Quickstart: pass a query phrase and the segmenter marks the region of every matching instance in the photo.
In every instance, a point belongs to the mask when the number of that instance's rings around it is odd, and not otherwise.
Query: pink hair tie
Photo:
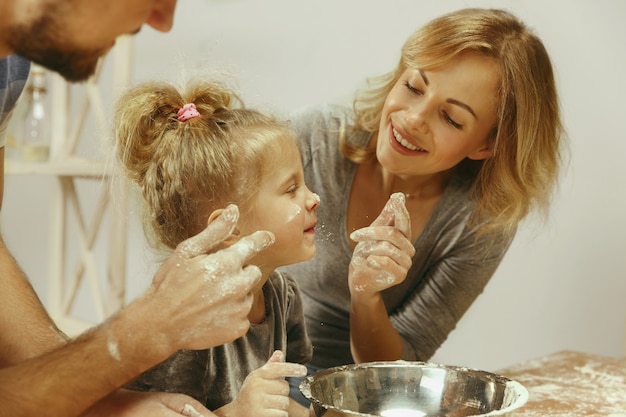
[[[178,110],[177,115],[177,120],[181,122],[200,116],[200,113],[198,112],[194,103],[187,103],[189,104],[185,104],[182,108]]]

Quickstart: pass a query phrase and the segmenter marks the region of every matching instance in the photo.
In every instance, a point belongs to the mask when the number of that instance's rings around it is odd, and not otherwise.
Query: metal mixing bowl
[[[525,404],[528,398],[528,391],[524,386],[505,377],[484,371],[460,367],[420,362],[394,361],[396,362],[375,362],[331,368],[309,376],[300,384],[300,390],[311,403],[317,417],[377,416],[381,417],[488,416],[510,416],[514,410]]]

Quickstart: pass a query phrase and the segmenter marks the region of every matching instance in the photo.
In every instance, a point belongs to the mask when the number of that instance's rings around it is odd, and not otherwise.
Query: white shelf
[[[106,131],[108,118],[112,109],[111,100],[102,90],[112,88],[113,96],[130,83],[132,76],[132,36],[122,36],[111,52],[111,66],[101,62],[95,75],[82,84],[70,85],[57,74],[50,73],[50,161],[34,162],[5,158],[4,175],[37,175],[51,179],[51,202],[45,209],[50,218],[49,251],[49,294],[48,311],[61,329],[71,335],[76,335],[94,324],[77,318],[74,313],[79,308],[92,308],[95,322],[101,322],[124,306],[126,289],[127,195],[124,183],[112,181],[106,154],[90,158],[84,156],[77,150],[98,151],[105,139],[92,133]],[[111,73],[100,82],[101,73]],[[86,179],[90,184],[82,184]]]
[[[81,177],[87,178],[100,179],[107,176],[106,167],[105,163],[101,160],[91,159],[73,156],[65,158],[51,161],[41,162],[28,162],[9,159],[5,160],[5,175],[47,175],[58,176]]]

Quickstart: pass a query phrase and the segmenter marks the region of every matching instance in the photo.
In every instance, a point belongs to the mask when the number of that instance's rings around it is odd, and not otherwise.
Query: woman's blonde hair
[[[224,85],[210,80],[202,79],[187,85],[182,91],[165,82],[145,82],[129,89],[118,100],[115,111],[115,152],[128,178],[137,184],[145,201],[144,226],[148,238],[155,247],[174,249],[178,243],[203,230],[212,211],[233,203],[238,205],[243,216],[251,208],[249,202],[266,176],[286,139],[293,140],[293,133],[282,123],[272,117],[250,109],[246,109],[238,96]],[[187,103],[194,103],[200,116],[181,122],[177,118],[177,112]]]
[[[402,47],[400,61],[393,72],[369,80],[368,89],[358,93],[354,102],[355,116],[355,129],[377,132],[386,97],[406,69],[434,69],[443,67],[463,53],[472,52],[494,58],[499,65],[500,83],[498,102],[498,122],[489,138],[494,152],[491,157],[477,164],[471,172],[473,177],[473,196],[476,206],[473,220],[483,224],[484,229],[514,229],[535,205],[540,208],[547,208],[561,162],[563,129],[552,66],[547,51],[539,38],[514,16],[506,11],[493,9],[463,9],[434,19],[410,36]],[[376,158],[372,147],[358,149],[349,147],[343,142],[342,152],[357,163]],[[476,163],[465,161],[460,165],[465,166]]]

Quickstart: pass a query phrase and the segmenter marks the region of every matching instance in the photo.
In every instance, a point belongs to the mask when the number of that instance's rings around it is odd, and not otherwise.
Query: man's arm
[[[204,349],[230,342],[244,334],[249,328],[248,314],[252,304],[252,289],[261,277],[260,270],[254,266],[244,266],[251,257],[274,242],[273,234],[266,232],[257,232],[242,239],[231,247],[206,255],[231,234],[238,219],[238,210],[234,205],[227,209],[200,234],[181,243],[174,253],[160,268],[147,292],[105,322],[67,344],[44,354],[0,370],[0,416],[25,416],[70,417],[77,416],[98,401],[142,372],[160,362],[179,349]],[[1,320],[16,321],[24,327],[24,311],[32,315],[33,309],[20,310],[24,300],[16,298],[12,317],[3,312]],[[15,324],[2,324],[13,329]]]
[[[60,332],[47,313],[31,285],[9,252],[0,235],[0,304],[3,308],[0,308],[0,367],[5,367],[46,352],[65,343],[66,337]]]
[[[120,313],[74,340],[47,353],[0,370],[0,416],[77,416],[90,406],[150,367],[166,358],[174,349],[159,332],[159,324],[148,319],[155,316],[151,303],[143,300],[131,304]]]
[[[4,181],[4,164],[5,148],[4,146],[0,146],[0,211],[1,213],[3,199]],[[2,136],[4,133],[0,127],[0,141],[2,141]]]
[[[52,322],[30,284],[0,239],[0,276],[2,280],[0,297],[0,369],[0,387],[0,416],[48,414],[50,400],[39,403],[31,398],[52,398],[63,410],[58,415],[74,415],[79,413],[61,404],[66,403],[87,407],[125,382],[128,374],[139,373],[144,370],[131,367],[128,363],[147,363],[146,368],[162,360],[157,351],[150,348],[144,350],[156,356],[142,355],[134,362],[131,357],[122,364],[118,360],[112,363],[118,367],[125,367],[124,372],[110,368],[111,352],[115,352],[115,345],[104,346],[99,335],[108,333],[110,329],[98,329],[65,347],[43,356],[39,356],[65,344],[67,340]],[[175,415],[167,406],[177,401],[192,404],[205,415],[206,410],[185,397],[172,394],[159,396],[146,393],[143,398],[137,393],[127,393],[127,405],[112,407],[109,403],[120,403],[110,396],[103,400],[104,409],[116,409],[116,415],[139,415],[148,409],[153,416]],[[103,380],[96,375],[103,370],[123,382]],[[141,320],[142,313],[131,308],[123,314]],[[148,345],[133,337],[126,339],[137,343],[136,348]],[[98,370],[88,370],[89,363],[98,365]],[[135,333],[130,329],[122,329],[116,332]],[[36,356],[40,358],[24,362],[25,360]],[[115,327],[116,318],[109,325]],[[103,359],[101,352],[106,352]],[[56,397],[50,394],[56,392]]]

